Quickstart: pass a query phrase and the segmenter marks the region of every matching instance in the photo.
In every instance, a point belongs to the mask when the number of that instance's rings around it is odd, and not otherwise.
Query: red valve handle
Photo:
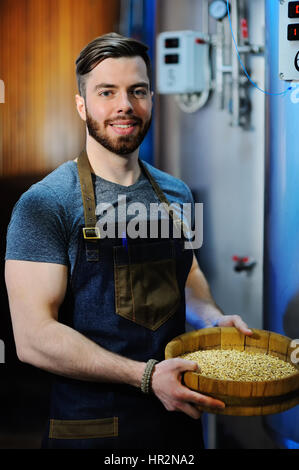
[[[235,254],[232,258],[233,261],[238,262],[247,263],[249,262],[249,258],[248,256],[244,257],[240,257],[236,255]]]

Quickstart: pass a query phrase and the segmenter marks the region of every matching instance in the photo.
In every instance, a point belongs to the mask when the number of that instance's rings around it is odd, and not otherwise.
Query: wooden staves
[[[291,339],[279,334],[263,330],[253,329],[253,335],[246,336],[233,327],[216,327],[203,329],[186,333],[175,338],[166,346],[164,358],[168,359],[180,356],[185,353],[199,350],[226,349],[234,349],[248,353],[264,353],[277,357],[282,360],[293,364],[298,372],[282,379],[251,382],[213,379],[194,372],[186,372],[183,378],[185,385],[192,389],[223,401],[227,406],[223,409],[199,407],[200,410],[219,414],[247,416],[273,414],[282,412],[299,404],[299,365],[291,362],[291,354],[296,349],[291,347]]]

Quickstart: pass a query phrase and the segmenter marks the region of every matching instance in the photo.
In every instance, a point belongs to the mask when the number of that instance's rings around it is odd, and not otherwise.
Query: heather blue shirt
[[[55,263],[69,266],[72,273],[76,257],[79,227],[84,224],[84,215],[80,184],[76,161],[70,160],[61,165],[40,181],[29,188],[20,198],[14,207],[7,232],[7,243],[5,259],[22,260]],[[140,178],[132,185],[127,187],[106,180],[92,173],[92,180],[94,184],[97,219],[102,217],[98,210],[102,203],[108,203],[116,209],[119,201],[119,195],[126,198],[127,205],[133,202],[142,202],[149,211],[150,203],[160,204],[160,201],[147,177],[142,172]],[[192,192],[183,181],[157,169],[144,161],[143,162],[159,185],[170,203],[193,204]]]

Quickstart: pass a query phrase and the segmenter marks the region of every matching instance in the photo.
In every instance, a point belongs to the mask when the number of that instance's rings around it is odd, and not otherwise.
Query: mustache
[[[123,120],[124,121],[133,121],[138,124],[142,123],[142,120],[140,118],[133,116],[119,116],[113,120],[105,121],[105,126],[113,124],[114,122],[118,122]]]

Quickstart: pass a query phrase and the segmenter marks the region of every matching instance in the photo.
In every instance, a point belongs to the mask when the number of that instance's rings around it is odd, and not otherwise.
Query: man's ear
[[[84,97],[81,96],[77,94],[75,97],[76,101],[76,104],[77,110],[80,116],[83,121],[86,121],[86,112],[85,101]]]

